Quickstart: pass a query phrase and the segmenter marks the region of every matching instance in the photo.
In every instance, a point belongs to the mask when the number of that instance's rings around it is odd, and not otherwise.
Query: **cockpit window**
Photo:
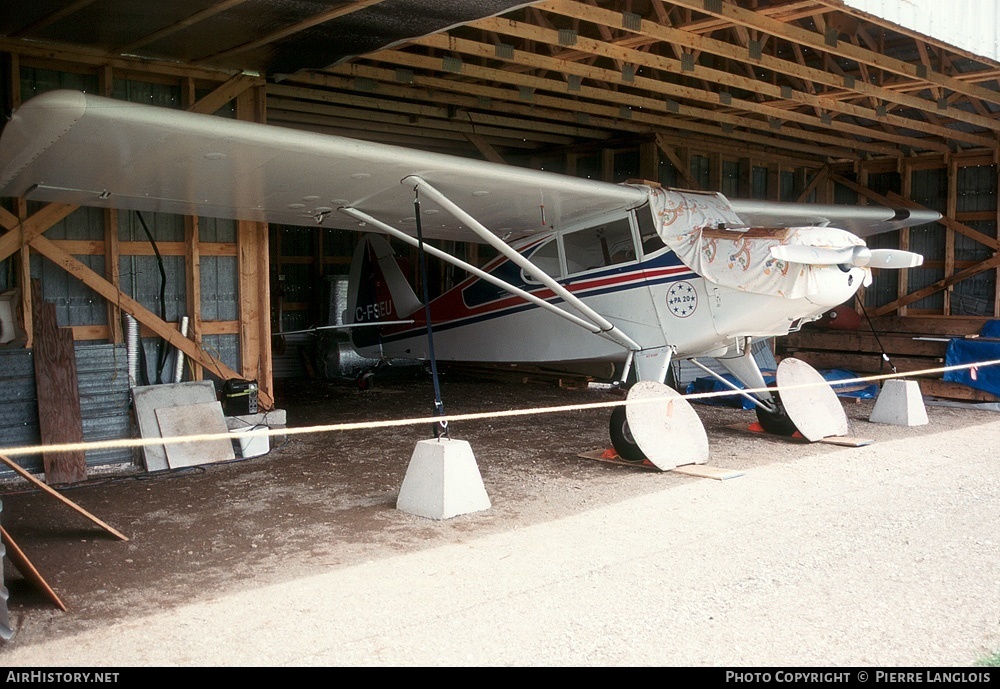
[[[550,277],[559,278],[561,270],[559,261],[558,246],[557,240],[553,239],[540,247],[531,254],[529,258],[536,267]],[[522,271],[522,277],[526,282],[535,283],[540,283],[538,279],[526,271]]]
[[[644,255],[648,255],[662,249],[666,246],[660,237],[657,230],[657,224],[652,214],[650,207],[647,205],[637,209],[636,214],[640,235],[640,241]]]
[[[563,239],[567,268],[569,274],[631,262],[637,258],[630,220],[626,217],[566,234]]]

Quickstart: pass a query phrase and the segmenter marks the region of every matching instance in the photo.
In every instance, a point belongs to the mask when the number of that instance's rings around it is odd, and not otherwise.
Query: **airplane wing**
[[[404,177],[415,174],[426,180],[499,236],[520,236],[636,206],[647,199],[643,189],[516,167],[302,131],[113,100],[72,91],[52,91],[30,100],[16,111],[0,136],[0,196],[24,196],[35,200],[302,225],[353,226],[358,222],[336,213],[337,207],[352,206],[412,235],[415,231],[412,183],[400,184]],[[432,202],[421,197],[422,225],[426,237],[478,242],[483,241]]]
[[[937,221],[942,215],[935,211],[900,208],[889,208],[884,206],[830,205],[799,203],[787,203],[768,201],[729,199],[731,206],[739,217],[748,225],[758,227],[783,227],[830,226],[846,230],[861,238],[902,228]]]

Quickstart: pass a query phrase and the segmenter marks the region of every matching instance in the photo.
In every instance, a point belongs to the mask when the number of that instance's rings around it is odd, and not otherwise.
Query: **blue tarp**
[[[836,369],[818,371],[826,381],[830,382],[838,396],[861,399],[874,399],[878,393],[878,384],[853,383],[848,385],[845,389],[835,382],[861,377],[857,374],[848,370]],[[756,406],[744,397],[735,394],[703,399],[697,399],[692,401],[718,406],[742,407],[744,409],[752,409]],[[707,376],[698,378],[689,383],[686,390],[687,394],[714,392],[720,392],[730,389],[715,379]],[[774,371],[761,371],[768,385],[772,385],[774,381]],[[746,387],[729,374],[723,374],[724,378],[741,389]]]
[[[994,342],[971,339],[956,338],[949,341],[945,361],[946,366],[961,365],[1000,359],[1000,342]],[[986,367],[978,367],[946,372],[943,377],[945,381],[955,382],[996,395],[1000,395],[1000,364]]]

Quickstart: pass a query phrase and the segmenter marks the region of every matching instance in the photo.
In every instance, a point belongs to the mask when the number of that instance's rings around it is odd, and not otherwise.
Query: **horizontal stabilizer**
[[[870,249],[864,246],[856,246],[837,248],[818,247],[803,245],[779,245],[771,248],[771,255],[778,260],[810,265],[843,265],[861,267],[901,269],[919,266],[923,263],[923,256],[912,252],[890,249]]]

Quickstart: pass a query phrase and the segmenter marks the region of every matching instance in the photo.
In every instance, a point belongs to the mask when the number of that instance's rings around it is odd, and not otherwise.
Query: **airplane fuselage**
[[[839,266],[807,266],[812,294],[795,298],[776,292],[750,292],[719,284],[696,273],[666,246],[640,259],[564,277],[558,281],[629,336],[645,351],[669,349],[673,358],[723,354],[746,337],[761,338],[784,335],[801,322],[815,318],[851,297],[863,283],[866,271],[859,268],[844,269]],[[579,327],[478,278],[471,277],[431,302],[430,307],[437,358],[444,360],[480,362],[556,362],[606,360],[622,362],[628,353],[617,343],[582,331]],[[408,314],[395,314],[415,319],[412,325],[383,329],[380,340],[358,348],[363,355],[408,358],[426,358],[428,346],[423,308]],[[565,301],[546,287],[536,283],[510,260],[499,258],[485,268],[488,272],[551,303],[561,304]],[[356,321],[376,320],[365,310],[378,309],[381,316],[395,312],[385,296],[371,304],[356,305],[353,316]],[[518,250],[531,257],[548,238],[534,238]]]

